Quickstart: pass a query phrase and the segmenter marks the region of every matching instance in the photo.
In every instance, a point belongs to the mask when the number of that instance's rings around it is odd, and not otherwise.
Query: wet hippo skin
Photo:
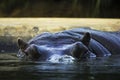
[[[46,32],[39,35],[38,35],[27,42],[25,42],[21,39],[18,39],[18,45],[19,49],[18,53],[19,55],[23,55],[22,58],[24,55],[24,58],[32,60],[36,60],[45,61],[53,55],[57,54],[61,56],[64,55],[69,55],[73,57],[78,60],[85,58],[97,57],[101,57],[108,56],[120,53],[120,33],[118,32],[107,32],[90,29],[84,28],[74,28],[74,29],[62,31],[63,32],[52,33]]]

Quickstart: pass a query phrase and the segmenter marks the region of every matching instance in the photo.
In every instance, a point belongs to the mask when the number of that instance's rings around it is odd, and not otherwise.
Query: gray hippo
[[[61,56],[64,55],[68,55],[73,57],[77,60],[80,60],[93,57],[99,57],[110,56],[111,54],[115,54],[120,53],[120,33],[118,32],[108,32],[95,30],[91,29],[81,28],[74,28],[74,29],[62,31],[63,32],[51,33],[48,32],[38,35],[27,42],[25,42],[21,39],[18,39],[18,45],[19,49],[18,53],[19,57],[26,58],[26,59],[35,60],[44,61],[48,60],[51,56],[56,54]]]

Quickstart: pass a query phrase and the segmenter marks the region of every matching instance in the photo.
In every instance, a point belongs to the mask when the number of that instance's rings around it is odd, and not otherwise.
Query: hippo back
[[[78,36],[80,34],[84,34],[85,32],[89,32],[91,35],[92,39],[96,41],[102,45],[105,47],[103,48],[105,48],[112,54],[119,54],[120,50],[119,52],[120,48],[120,44],[119,46],[120,40],[120,32],[111,32],[101,31],[89,29],[81,28],[76,28],[78,29],[74,29],[69,32],[73,33],[72,32],[76,34],[77,32]]]

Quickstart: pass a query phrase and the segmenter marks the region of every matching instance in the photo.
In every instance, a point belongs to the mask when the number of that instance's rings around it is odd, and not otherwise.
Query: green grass
[[[89,27],[93,29],[101,30],[106,31],[113,31],[120,30],[120,19],[113,19],[91,18],[0,18],[0,35],[5,35],[10,36],[8,35],[17,36],[36,36],[34,35],[39,34],[43,32],[56,32],[69,29],[77,27]],[[37,31],[36,31],[32,28],[37,27],[40,29]]]

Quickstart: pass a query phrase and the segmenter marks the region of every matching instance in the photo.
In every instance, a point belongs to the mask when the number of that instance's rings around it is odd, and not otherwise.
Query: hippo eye
[[[83,54],[82,52],[79,58],[81,59],[82,58],[86,58],[88,56],[89,52],[87,49],[85,52],[84,50]]]
[[[26,56],[25,53],[20,50],[19,50],[17,54],[17,58],[18,57],[21,59],[25,57]]]
[[[83,44],[76,44],[74,48],[72,49],[72,53],[73,57],[74,57],[79,60],[80,59],[81,61],[81,58],[85,58],[87,56],[85,56],[88,52],[88,50],[85,45],[84,47]]]
[[[27,56],[28,56],[28,53],[26,52],[23,53]]]

